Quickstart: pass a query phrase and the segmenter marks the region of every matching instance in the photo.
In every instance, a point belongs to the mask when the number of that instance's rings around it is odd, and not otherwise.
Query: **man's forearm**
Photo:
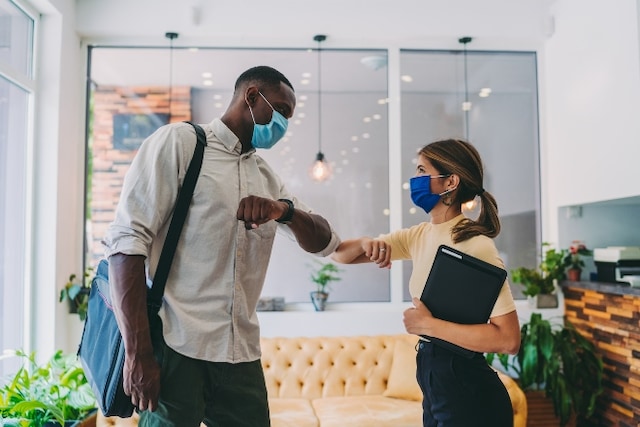
[[[153,353],[153,349],[150,335],[146,301],[147,295],[147,289],[145,275],[144,257],[140,255],[113,254],[109,259],[109,272],[111,292],[111,296],[118,325],[122,335],[127,356],[134,357]]]
[[[301,248],[308,252],[313,253],[320,252],[325,249],[331,240],[331,229],[327,220],[320,216],[315,214],[311,214],[301,210],[296,209],[293,215],[292,220],[289,226],[291,230],[294,234]]]

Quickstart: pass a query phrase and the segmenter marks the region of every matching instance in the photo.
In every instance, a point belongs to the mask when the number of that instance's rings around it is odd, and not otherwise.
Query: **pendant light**
[[[472,105],[469,99],[468,77],[467,54],[467,44],[472,41],[472,37],[462,37],[458,40],[464,47],[463,53],[464,61],[464,101],[462,104],[462,108],[464,115],[465,139],[469,142],[469,112],[471,109]],[[477,196],[462,205],[462,210],[469,215],[473,213],[478,205]]]
[[[469,100],[468,79],[467,58],[467,44],[472,41],[472,37],[461,37],[458,41],[463,44],[464,48],[463,52],[464,64],[464,101],[462,104],[462,109],[464,113],[465,137],[469,141],[469,112],[471,109],[472,104]]]
[[[171,121],[171,117],[172,113],[171,114],[172,100],[173,76],[173,41],[178,37],[178,33],[172,32],[166,32],[164,36],[170,40],[169,55],[170,55],[169,62],[169,96],[168,100],[169,106],[169,121]]]
[[[318,100],[318,153],[316,154],[316,158],[309,170],[309,174],[312,180],[318,182],[322,182],[330,178],[332,174],[331,168],[322,151],[322,124],[321,91],[321,43],[326,39],[326,35],[319,34],[314,36],[313,40],[317,42],[318,46],[317,48],[318,56],[317,64],[318,66],[317,76],[318,80],[318,92],[317,96]]]

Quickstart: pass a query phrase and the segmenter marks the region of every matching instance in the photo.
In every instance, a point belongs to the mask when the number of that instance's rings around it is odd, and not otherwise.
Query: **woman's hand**
[[[372,262],[376,263],[381,268],[391,268],[391,253],[392,249],[391,246],[380,240],[372,239],[362,239],[362,250],[364,251],[364,255]]]
[[[381,240],[373,239],[369,237],[361,237],[356,239],[344,240],[330,257],[337,262],[347,264],[353,264],[373,262],[377,264],[381,268],[391,268],[391,253],[392,249],[390,245]]]
[[[414,307],[408,309],[404,311],[403,321],[407,332],[411,334],[433,336],[433,329],[436,319],[420,299],[414,297],[412,300]]]

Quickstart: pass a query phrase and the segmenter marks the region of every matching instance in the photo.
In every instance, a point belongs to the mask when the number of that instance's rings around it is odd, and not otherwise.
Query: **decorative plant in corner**
[[[3,425],[10,426],[20,426],[39,427],[47,425],[65,426],[71,421],[82,420],[96,410],[96,403],[94,395],[76,356],[58,351],[44,364],[38,366],[34,353],[27,354],[19,350],[4,353],[3,358],[17,356],[23,358],[24,363],[12,377],[8,378],[6,383],[0,389],[0,414]]]
[[[312,282],[316,284],[316,291],[311,292],[310,295],[316,311],[324,311],[328,297],[329,284],[334,281],[338,281],[342,279],[337,275],[342,271],[334,263],[328,262],[322,262],[314,260],[318,267],[312,272],[311,277]]]
[[[89,296],[91,285],[92,267],[88,267],[85,271],[83,276],[82,281],[76,280],[76,274],[71,274],[68,281],[60,292],[59,301],[61,302],[67,300],[69,304],[69,312],[78,314],[81,321],[85,321],[87,312]]]
[[[566,425],[573,415],[577,416],[578,421],[587,419],[592,416],[595,410],[596,399],[602,392],[603,362],[597,354],[594,345],[580,334],[571,323],[565,320],[563,325],[555,325],[543,318],[540,313],[533,312],[528,323],[524,323],[521,328],[521,346],[515,358],[505,354],[487,353],[486,358],[491,365],[496,357],[507,372],[512,371],[518,375],[517,381],[523,390],[543,390],[546,396],[552,400],[555,412],[562,426]]]

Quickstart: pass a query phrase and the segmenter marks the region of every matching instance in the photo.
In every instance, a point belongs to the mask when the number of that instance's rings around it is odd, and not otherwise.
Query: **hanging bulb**
[[[464,101],[462,104],[462,110],[465,111],[470,111],[471,109],[472,103],[469,101]]]
[[[321,152],[317,152],[316,159],[309,170],[309,175],[313,180],[318,182],[322,182],[330,178],[332,174],[331,166],[326,160],[324,154]]]

